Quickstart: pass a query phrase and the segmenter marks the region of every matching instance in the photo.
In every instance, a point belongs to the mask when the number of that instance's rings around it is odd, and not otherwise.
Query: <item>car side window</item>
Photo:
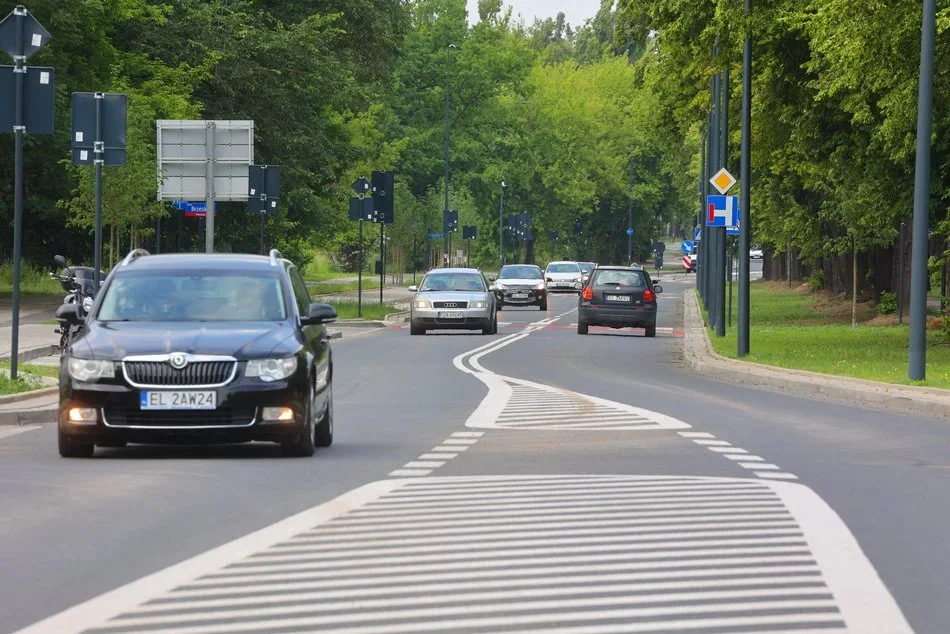
[[[311,302],[311,298],[308,289],[297,268],[292,266],[288,270],[289,275],[300,317],[305,316],[309,314],[309,307]]]

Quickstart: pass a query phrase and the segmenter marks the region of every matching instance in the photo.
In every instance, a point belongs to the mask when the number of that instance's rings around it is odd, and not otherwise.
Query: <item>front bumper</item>
[[[499,302],[512,305],[528,305],[541,303],[545,300],[547,293],[547,288],[539,289],[531,288],[533,289],[507,289],[496,292],[496,297]]]
[[[413,308],[411,312],[411,323],[430,329],[479,329],[484,327],[493,320],[492,307],[483,308],[443,309],[425,309]],[[461,313],[463,318],[446,318],[439,313]]]
[[[581,322],[590,325],[598,325],[622,327],[645,327],[656,323],[657,308],[655,304],[643,306],[610,306],[582,304],[578,307],[578,317]]]
[[[580,291],[583,285],[578,280],[578,282],[566,280],[554,280],[552,281],[546,282],[546,288],[547,292],[571,292],[576,293]]]
[[[213,410],[141,410],[140,405],[141,390],[118,381],[114,383],[80,383],[61,376],[59,426],[70,439],[80,444],[105,444],[121,442],[167,444],[199,444],[236,443],[255,441],[290,442],[297,438],[305,426],[305,415],[309,384],[305,370],[298,368],[297,372],[286,380],[264,383],[255,378],[237,377],[226,386],[214,388],[217,407]],[[261,414],[264,407],[290,407],[294,413],[293,420],[281,422],[261,420]],[[68,410],[73,407],[96,408],[96,420],[83,423],[68,421]],[[178,388],[163,388],[189,390],[185,386]],[[161,388],[150,388],[146,391],[157,391]]]

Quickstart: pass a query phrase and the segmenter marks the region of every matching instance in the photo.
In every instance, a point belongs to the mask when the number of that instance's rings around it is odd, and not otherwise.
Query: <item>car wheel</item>
[[[651,337],[649,338],[655,337],[656,333],[656,326],[655,322],[645,327],[645,337]]]
[[[577,333],[580,335],[587,335],[589,330],[589,325],[585,322],[579,320],[577,324]]]
[[[426,331],[425,328],[419,325],[414,322],[410,322],[410,335],[424,335]]]
[[[309,391],[307,404],[304,417],[305,425],[295,440],[289,443],[285,443],[281,444],[283,455],[293,457],[305,457],[312,456],[315,451],[314,439],[315,433],[314,415],[313,411],[315,398],[313,385],[311,384]]]
[[[543,312],[547,312],[548,308],[548,305],[546,297],[539,305],[539,309]]]
[[[494,335],[498,333],[498,322],[497,315],[493,318],[492,333]]]
[[[483,326],[482,331],[482,335],[489,335],[493,334],[493,328],[496,321],[494,317],[493,317]]]
[[[61,426],[58,429],[58,448],[60,456],[66,458],[81,458],[92,457],[94,453],[94,444],[81,444],[73,441],[63,432]]]
[[[333,403],[332,380],[328,383],[327,390],[327,404],[323,415],[316,425],[315,434],[315,445],[319,447],[329,447],[333,441]]]

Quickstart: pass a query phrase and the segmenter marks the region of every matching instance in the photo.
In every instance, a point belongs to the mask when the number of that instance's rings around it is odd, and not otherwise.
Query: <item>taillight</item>
[[[593,301],[593,289],[590,287],[586,287],[582,292],[582,299],[588,301]]]
[[[646,303],[653,303],[655,300],[655,294],[651,289],[646,289],[643,294],[643,301]]]

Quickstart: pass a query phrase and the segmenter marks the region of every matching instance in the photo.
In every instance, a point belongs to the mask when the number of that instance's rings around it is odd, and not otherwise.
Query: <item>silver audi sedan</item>
[[[413,286],[408,289],[415,293],[410,310],[410,335],[423,335],[429,330],[452,329],[481,330],[483,334],[497,334],[497,313],[495,296],[483,274],[477,269],[446,268],[429,271],[418,287]]]

